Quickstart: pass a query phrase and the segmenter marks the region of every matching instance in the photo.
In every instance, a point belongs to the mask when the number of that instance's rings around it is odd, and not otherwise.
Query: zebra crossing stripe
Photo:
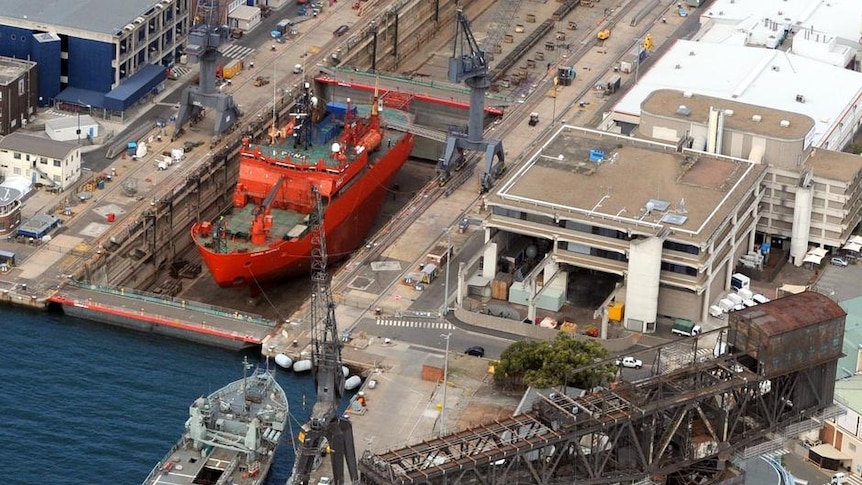
[[[249,47],[233,45],[221,52],[221,56],[237,59],[242,59],[246,57],[255,51],[255,49]]]
[[[411,320],[387,319],[377,319],[375,324],[382,326],[389,326],[407,328],[418,328],[437,329],[448,330],[456,328],[449,322],[444,322],[425,320],[421,321]]]

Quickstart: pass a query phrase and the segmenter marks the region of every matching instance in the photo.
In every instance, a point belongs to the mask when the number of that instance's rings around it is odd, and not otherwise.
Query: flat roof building
[[[862,73],[828,65],[818,61],[773,49],[677,40],[654,64],[646,73],[640,73],[638,81],[616,104],[602,123],[600,129],[628,133],[640,122],[641,104],[657,89],[670,89],[689,92],[742,103],[806,115],[816,123],[810,140],[813,147],[840,150],[849,143],[862,120]]]
[[[568,274],[579,269],[619,275],[619,284],[609,297],[625,304],[625,327],[637,331],[654,331],[658,315],[706,320],[709,302],[727,289],[736,261],[753,243],[762,194],[760,188],[766,173],[766,166],[726,156],[680,152],[672,145],[565,126],[523,167],[509,175],[485,200],[492,213],[486,223],[486,244],[481,276],[498,280],[500,255],[529,244],[537,248],[535,259],[519,258],[524,268],[510,268],[523,274],[541,273],[546,286],[557,285],[568,293]]]
[[[44,106],[58,102],[101,108],[107,111],[123,111],[145,96],[165,78],[164,70],[172,65],[181,52],[190,28],[189,7],[190,0],[81,0],[72,3],[60,0],[46,0],[35,2],[28,0],[6,0],[0,13],[0,55],[36,61],[39,72],[38,104]],[[62,95],[70,88],[74,90],[69,96]]]

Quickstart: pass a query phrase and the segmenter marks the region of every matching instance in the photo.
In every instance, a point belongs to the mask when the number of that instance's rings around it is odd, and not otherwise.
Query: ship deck
[[[226,234],[230,237],[224,238],[224,248],[225,252],[250,251],[260,247],[251,243],[249,239],[249,232],[254,218],[255,204],[248,204],[241,208],[235,208],[224,218]],[[305,233],[307,229],[308,215],[294,211],[273,208],[270,213],[273,219],[273,231],[270,235],[269,239],[275,238],[279,239],[284,238],[299,237]],[[198,236],[201,242],[205,244],[213,242],[213,237],[206,238]],[[283,232],[277,233],[280,228]]]
[[[289,158],[298,164],[314,164],[319,160],[323,160],[327,167],[336,168],[339,164],[329,156],[331,144],[343,130],[343,122],[333,115],[329,115],[319,123],[314,124],[312,131],[312,142],[307,149],[295,147],[291,137],[273,145],[263,144],[255,145],[264,156],[272,158],[285,160]],[[411,120],[409,113],[394,109],[385,109],[380,115],[384,119],[403,124],[407,123]],[[352,104],[356,111],[356,119],[366,120],[370,116],[371,104]]]

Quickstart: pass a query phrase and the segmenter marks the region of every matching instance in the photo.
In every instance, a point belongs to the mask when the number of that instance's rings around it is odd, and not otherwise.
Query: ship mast
[[[356,483],[358,476],[351,421],[338,415],[337,409],[343,395],[344,387],[341,354],[342,343],[337,334],[338,330],[335,317],[335,305],[332,299],[330,278],[326,270],[327,258],[324,224],[324,203],[318,189],[314,186],[315,209],[310,215],[312,252],[311,259],[312,303],[311,307],[312,371],[316,384],[317,396],[309,421],[303,427],[304,438],[300,438],[300,445],[297,450],[293,473],[287,485],[308,485],[310,476],[320,455],[320,448],[325,439],[331,449],[333,480],[335,485],[344,484],[344,467],[345,461],[351,481]]]

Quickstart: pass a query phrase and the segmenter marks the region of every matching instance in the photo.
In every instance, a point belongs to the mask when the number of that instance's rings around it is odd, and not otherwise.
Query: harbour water
[[[2,307],[0,313],[0,381],[4,390],[0,393],[0,454],[7,465],[4,484],[139,484],[180,437],[192,401],[242,376],[242,354],[158,336],[129,331],[64,316]],[[292,433],[286,433],[267,483],[283,485],[289,476],[293,463],[291,436],[295,437],[300,425],[306,421],[315,396],[313,381],[309,373],[299,374],[279,368],[277,376],[289,397]],[[259,362],[259,352],[252,351],[245,353],[252,362]]]

